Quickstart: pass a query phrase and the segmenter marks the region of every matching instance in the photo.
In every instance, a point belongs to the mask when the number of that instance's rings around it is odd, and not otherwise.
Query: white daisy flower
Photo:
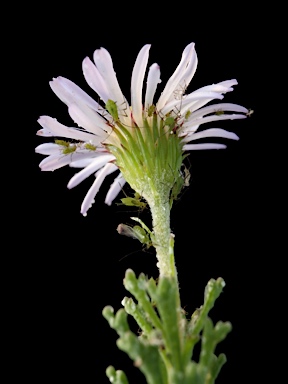
[[[208,143],[196,143],[199,139],[215,137],[238,140],[237,134],[217,127],[199,131],[200,126],[206,123],[246,118],[249,111],[241,105],[227,103],[207,104],[214,100],[222,100],[225,93],[231,92],[238,81],[234,79],[203,87],[186,95],[186,90],[194,75],[197,65],[197,56],[193,42],[184,49],[180,63],[166,84],[157,102],[153,101],[160,78],[160,67],[155,63],[150,66],[147,77],[144,102],[141,97],[148,60],[150,45],[145,45],[139,52],[132,72],[131,87],[131,105],[127,100],[120,89],[109,52],[102,47],[94,52],[93,63],[87,56],[83,61],[83,74],[88,84],[99,96],[103,103],[103,107],[71,81],[63,77],[57,77],[50,82],[51,89],[68,107],[69,114],[78,127],[67,127],[50,116],[41,116],[38,121],[42,128],[36,134],[56,138],[54,142],[40,145],[36,148],[36,152],[48,156],[39,164],[42,171],[52,171],[66,165],[82,169],[73,176],[68,184],[68,188],[73,188],[94,173],[95,179],[84,199],[81,208],[81,213],[85,215],[91,206],[100,187],[108,173],[119,172],[106,195],[105,203],[110,205],[119,193],[126,182],[150,204],[161,191],[170,202],[170,208],[185,182],[185,174],[180,170],[186,153],[191,150],[216,149],[226,148],[225,144]]]

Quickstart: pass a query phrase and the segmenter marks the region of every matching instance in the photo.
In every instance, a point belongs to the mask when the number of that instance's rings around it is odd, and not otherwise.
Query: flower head
[[[154,99],[157,86],[161,82],[159,65],[155,63],[150,66],[147,77],[144,101],[142,98],[143,85],[148,62],[150,45],[145,45],[139,52],[132,72],[131,85],[131,102],[130,105],[120,89],[109,52],[102,47],[94,52],[94,64],[87,56],[83,61],[83,74],[88,84],[99,96],[102,101],[102,106],[71,81],[63,77],[57,77],[50,82],[51,89],[68,107],[69,115],[79,127],[67,127],[50,116],[41,116],[38,121],[42,128],[36,134],[48,137],[55,137],[54,142],[40,145],[36,148],[36,152],[48,156],[39,164],[42,171],[51,171],[67,165],[82,169],[69,180],[68,188],[73,188],[94,173],[95,179],[84,199],[81,208],[81,214],[86,215],[103,181],[108,174],[119,171],[106,196],[105,203],[110,205],[126,182],[150,203],[161,192],[171,201],[170,207],[185,182],[185,176],[180,169],[187,151],[194,150],[226,148],[224,144],[208,143],[196,143],[201,138],[218,137],[237,140],[237,136],[233,133],[217,127],[199,131],[200,125],[210,122],[231,119],[244,119],[249,111],[240,105],[228,103],[207,104],[214,100],[222,100],[225,93],[232,91],[237,82],[233,79],[206,86],[186,94],[186,90],[194,75],[197,65],[197,58],[194,43],[190,43],[184,50],[179,64],[165,86],[157,102]]]

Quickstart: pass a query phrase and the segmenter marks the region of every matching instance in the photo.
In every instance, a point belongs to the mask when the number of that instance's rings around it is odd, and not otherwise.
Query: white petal
[[[176,98],[177,99],[181,101],[182,97],[184,94],[196,71],[197,66],[198,62],[197,55],[194,47],[192,51],[191,57],[187,66],[183,72],[182,78],[180,80],[178,85],[173,92],[170,97],[167,101],[167,103],[171,101]]]
[[[111,168],[110,166],[109,169],[107,171],[106,176],[116,171],[116,170],[120,170],[119,169],[114,163],[108,163],[111,164]],[[95,173],[95,177],[97,177],[97,176],[101,171],[101,169],[100,169]]]
[[[40,145],[35,148],[35,152],[44,155],[49,155],[58,154],[58,156],[61,152],[61,150],[57,144],[53,143],[46,143]]]
[[[105,199],[105,203],[110,206],[111,205],[113,201],[122,189],[126,181],[123,176],[121,172],[114,180],[114,182],[112,183],[108,192]]]
[[[115,157],[114,156],[110,154],[106,154],[106,155],[99,156],[94,159],[95,160],[82,170],[75,174],[70,180],[67,186],[70,189],[75,187],[76,186],[96,171],[101,168],[107,163],[110,161],[115,159]]]
[[[75,167],[71,164],[74,164],[83,161],[83,162],[88,159],[90,159],[90,162],[86,161],[89,163],[85,165],[87,165],[92,162],[96,158],[99,156],[102,156],[102,153],[97,150],[97,152],[93,151],[85,150],[80,150],[76,149],[76,150],[74,153],[70,154],[70,161],[69,166]],[[83,167],[84,166],[80,167],[83,168]]]
[[[55,94],[59,97],[59,99],[63,102],[68,106],[73,103],[77,103],[79,102],[83,103],[87,105],[91,108],[97,111],[104,110],[101,106],[77,85],[68,79],[60,76],[55,78],[49,83],[51,88]]]
[[[106,176],[109,173],[110,169],[115,164],[107,163],[98,174],[94,182],[88,191],[88,192],[85,197],[81,206],[81,212],[85,217],[87,214],[87,212],[94,202],[94,199],[99,190],[99,189],[103,182]]]
[[[194,118],[193,113],[188,120],[185,123],[186,126],[191,126],[191,127],[195,124],[197,124],[202,125],[202,124],[214,121],[226,120],[243,119],[247,118],[247,116],[246,115],[238,114],[229,114],[215,115],[211,115],[201,118]]]
[[[94,161],[96,157],[103,155],[99,153],[95,153],[95,157],[92,157],[87,153],[86,157],[74,161],[74,159],[69,165],[70,167],[77,168],[84,168],[86,167]]]
[[[228,88],[230,88],[234,85],[237,85],[238,83],[236,79],[230,79],[232,80],[228,80],[220,82],[218,84]],[[232,89],[233,91],[233,88]]]
[[[76,153],[73,153],[73,157],[70,162],[69,166],[75,168],[83,168],[87,166],[91,163],[98,157],[108,153],[105,148],[98,147],[96,151],[87,150],[87,149],[76,150]]]
[[[143,82],[148,61],[149,54],[149,50],[151,46],[149,43],[143,46],[138,55],[135,62],[132,73],[131,86],[131,102],[133,118],[139,128],[143,126],[143,122],[142,115],[143,109],[142,98]]]
[[[194,50],[194,43],[189,43],[191,44],[187,45],[182,54],[182,57],[180,62],[176,69],[168,81],[157,103],[157,110],[161,110],[169,99],[171,95],[177,87],[183,76],[183,71],[185,72],[187,65],[188,65]]]
[[[178,131],[178,136],[182,138],[182,137],[184,138],[183,141],[187,141],[185,139],[186,135],[191,134],[197,131],[200,125],[193,125],[192,127],[188,126],[189,127],[183,127],[185,128]]]
[[[201,144],[187,144],[183,146],[183,150],[200,150],[217,149],[225,149],[227,146],[223,144],[208,143],[205,143]]]
[[[213,99],[223,99],[223,96],[221,94],[214,92],[206,92],[196,91],[186,96],[184,100],[183,98],[182,100],[175,99],[171,101],[164,106],[161,111],[162,114],[165,115],[171,111],[176,107],[177,110],[181,112],[182,115],[185,114],[188,109],[190,109],[193,104],[199,100],[203,100],[203,103],[207,103],[209,101]],[[192,108],[193,111],[196,108]]]
[[[230,139],[235,140],[239,140],[239,138],[235,133],[227,131],[222,129],[216,128],[212,128],[200,132],[189,134],[189,131],[187,137],[188,140],[187,141],[185,136],[185,142],[191,141],[207,137],[218,137]]]
[[[97,68],[93,63],[87,56],[83,61],[82,66],[84,76],[87,82],[92,89],[99,95],[102,100],[106,103],[108,99],[111,99],[112,97],[103,78],[99,72]]]
[[[158,64],[155,63],[151,65],[148,73],[146,90],[145,97],[145,112],[153,103],[153,101],[157,86],[161,81],[160,78],[160,68]]]
[[[47,137],[55,136],[68,138],[73,139],[80,141],[84,141],[91,142],[95,141],[95,135],[88,133],[82,131],[76,128],[71,128],[64,125],[60,123],[56,119],[49,116],[42,116],[38,119],[38,123],[44,128],[38,131],[36,135],[41,135]]]
[[[107,138],[107,135],[111,133],[112,130],[110,126],[107,124],[105,119],[101,117],[98,113],[94,111],[90,108],[82,104],[71,104],[68,110],[69,114],[74,121],[81,127],[94,134],[98,136],[98,140],[99,142]]]
[[[116,103],[119,111],[119,117],[122,122],[128,125],[130,124],[130,110],[129,105],[122,92],[118,83],[117,77],[113,67],[113,63],[110,54],[105,48],[101,48],[94,51],[94,55],[93,56],[95,64],[105,83],[112,100]]]
[[[233,91],[233,88],[229,85],[233,85],[237,84],[237,81],[235,80],[227,80],[229,81],[225,81],[214,84],[209,85],[202,87],[195,91],[195,92],[199,91],[212,92],[225,93]]]
[[[51,155],[42,160],[39,165],[42,171],[53,171],[60,168],[65,166],[68,165],[71,160],[71,155],[62,155],[59,154],[55,155]]]
[[[247,114],[248,110],[244,107],[236,104],[228,103],[218,103],[220,104],[215,104],[204,107],[198,110],[193,112],[193,118],[199,118],[211,113],[217,113],[217,111],[230,111],[242,113]]]
[[[237,81],[234,79],[231,80],[229,80],[207,86],[202,87],[186,96],[182,103],[183,108],[185,106],[182,113],[184,113],[189,109],[191,108],[191,112],[196,110],[202,107],[215,98],[222,99],[224,99],[222,95],[227,93],[233,91],[233,88],[229,86],[237,84]],[[202,99],[198,101],[194,101],[188,106],[187,104],[189,100],[189,98],[198,93],[199,92],[207,92],[207,93],[211,92],[211,96],[206,99],[200,98]],[[213,94],[217,93],[222,96],[220,97],[214,97]]]

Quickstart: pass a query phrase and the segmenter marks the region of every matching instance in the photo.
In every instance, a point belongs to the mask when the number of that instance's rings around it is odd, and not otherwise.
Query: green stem
[[[169,198],[153,195],[152,201],[148,201],[149,206],[150,206],[153,224],[153,244],[156,250],[156,256],[158,261],[157,266],[159,269],[160,277],[177,277],[176,269],[174,261],[174,256],[171,262],[170,247],[169,248],[170,240],[170,211]]]
[[[181,304],[179,288],[178,278],[174,255],[174,236],[171,232],[170,227],[170,203],[168,198],[161,199],[161,197],[155,198],[154,194],[153,204],[149,204],[153,222],[153,233],[154,237],[153,241],[156,251],[156,256],[158,261],[157,265],[159,269],[159,278],[168,278],[172,280],[171,285],[176,287],[175,297],[176,303],[176,307],[175,309],[178,326],[179,331],[181,327]],[[183,341],[181,337],[179,332],[177,336],[179,348]],[[167,317],[170,317],[167,312]],[[173,285],[173,279],[175,283]],[[167,370],[169,371],[168,365]]]

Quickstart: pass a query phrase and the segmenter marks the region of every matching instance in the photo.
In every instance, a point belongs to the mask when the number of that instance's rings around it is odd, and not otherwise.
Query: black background
[[[38,9],[25,34],[25,40],[30,96],[25,128],[29,135],[29,158],[33,181],[29,194],[25,222],[29,224],[29,234],[25,239],[26,257],[17,265],[23,274],[19,293],[24,337],[23,353],[29,358],[24,370],[32,382],[56,381],[86,383],[109,383],[104,371],[109,364],[125,371],[131,383],[145,383],[144,378],[124,353],[117,349],[115,342],[118,337],[101,315],[103,307],[108,304],[119,310],[124,295],[129,295],[121,284],[127,268],[158,278],[155,256],[151,251],[142,251],[140,243],[118,235],[116,228],[120,222],[129,223],[129,216],[138,214],[114,203],[110,208],[104,204],[104,198],[113,179],[113,175],[104,182],[87,217],[80,215],[80,205],[93,179],[88,179],[71,191],[65,187],[75,171],[66,167],[54,172],[41,172],[38,165],[44,156],[34,153],[35,147],[47,140],[35,135],[40,126],[37,122],[39,115],[50,115],[64,124],[72,125],[66,107],[55,95],[47,84],[53,77],[64,76],[73,81],[93,97],[98,98],[86,83],[82,73],[81,62],[87,56],[92,57],[94,50],[103,46],[110,52],[121,89],[129,100],[131,72],[137,55],[143,44],[152,43],[148,66],[155,62],[160,65],[162,84],[157,88],[162,89],[179,62],[184,47],[194,40],[198,57],[198,68],[187,92],[203,86],[234,78],[239,81],[233,92],[226,94],[224,101],[240,104],[256,112],[245,120],[220,122],[217,126],[235,132],[240,138],[239,142],[223,141],[229,147],[223,151],[194,151],[187,157],[191,175],[190,186],[172,208],[171,227],[175,235],[175,255],[181,291],[182,305],[189,314],[202,304],[204,288],[210,278],[223,277],[227,285],[211,313],[213,321],[230,320],[234,329],[216,350],[227,355],[228,361],[221,371],[218,382],[225,383],[246,381],[248,371],[251,379],[258,374],[259,335],[263,317],[259,288],[260,281],[264,276],[260,250],[261,235],[257,229],[261,218],[259,198],[261,191],[260,107],[258,83],[259,69],[259,56],[263,54],[260,30],[254,27],[255,16],[244,5],[239,9],[225,9],[220,5],[198,9],[173,4],[163,12],[158,12],[152,4],[141,4],[141,10],[123,4],[119,9],[114,5],[93,9],[84,4],[63,10],[55,6]],[[149,213],[143,212],[141,218],[149,222]],[[124,191],[129,194],[129,188],[125,185]],[[25,354],[27,344],[30,352]]]

